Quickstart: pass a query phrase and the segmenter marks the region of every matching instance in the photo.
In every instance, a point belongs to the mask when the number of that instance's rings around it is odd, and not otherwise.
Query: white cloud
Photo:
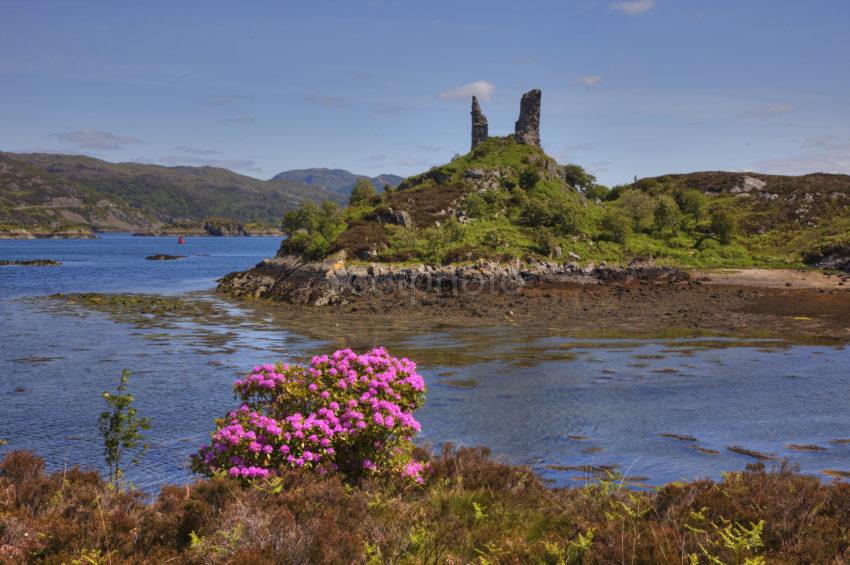
[[[602,77],[598,75],[584,75],[577,78],[577,82],[582,85],[586,87],[593,87],[597,85],[602,79]]]
[[[127,145],[138,144],[142,141],[132,137],[117,135],[112,133],[98,130],[88,129],[83,129],[74,131],[51,134],[62,142],[76,145],[77,148],[94,149],[119,149]]]
[[[819,172],[850,174],[850,143],[840,145],[831,145],[829,150],[815,154],[771,159],[753,163],[754,169],[760,172],[789,175],[798,175]]]
[[[605,160],[601,160],[599,161],[593,162],[586,165],[586,169],[592,174],[597,175],[606,172],[613,166],[612,162]]]
[[[471,83],[447,90],[441,92],[437,95],[439,99],[444,100],[466,99],[474,95],[486,101],[490,99],[495,89],[495,85],[487,81],[477,81]]]
[[[655,0],[631,0],[627,1],[617,2],[610,4],[610,9],[634,16],[645,13],[652,9],[655,5]]]
[[[794,111],[795,110],[794,106],[787,104],[773,104],[755,108],[741,112],[736,116],[740,119],[768,119],[780,116]]]

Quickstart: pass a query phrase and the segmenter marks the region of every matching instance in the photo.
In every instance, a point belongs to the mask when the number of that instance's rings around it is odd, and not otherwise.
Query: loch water
[[[850,347],[804,344],[728,336],[683,335],[652,337],[567,335],[505,327],[454,327],[447,325],[398,331],[384,342],[393,354],[417,360],[428,387],[427,402],[417,415],[424,428],[420,440],[436,449],[443,443],[486,446],[510,462],[531,465],[555,485],[577,484],[590,478],[592,469],[611,469],[639,485],[705,477],[718,478],[723,471],[741,469],[757,459],[727,449],[736,446],[773,455],[768,467],[786,459],[807,473],[820,474],[827,469],[850,471],[850,442],[836,441],[850,438]],[[141,465],[129,469],[128,480],[151,492],[164,483],[191,480],[186,464],[190,454],[208,438],[214,422],[235,404],[230,385],[237,376],[259,363],[301,359],[342,346],[370,346],[368,332],[343,325],[326,330],[321,337],[281,322],[281,314],[265,315],[261,308],[232,303],[212,292],[216,279],[231,271],[245,269],[276,252],[280,238],[191,238],[182,246],[174,238],[136,237],[115,234],[92,240],[0,241],[0,259],[53,258],[63,263],[56,267],[0,267],[0,438],[7,442],[0,450],[31,449],[44,457],[50,470],[77,464],[102,469],[102,449],[96,421],[104,405],[100,392],[114,388],[122,368],[134,373],[130,383],[140,413],[151,418],[150,448]],[[155,327],[46,299],[49,294],[80,292],[167,294],[214,304],[229,314],[209,321],[193,318]],[[176,261],[145,261],[146,256],[158,253],[186,255]],[[815,445],[824,449],[799,451],[799,445]]]

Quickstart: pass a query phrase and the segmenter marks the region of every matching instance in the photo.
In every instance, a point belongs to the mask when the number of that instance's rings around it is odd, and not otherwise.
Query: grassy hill
[[[284,179],[264,181],[215,167],[170,167],[132,163],[111,163],[90,157],[73,155],[0,153],[0,224],[51,229],[68,224],[88,225],[100,230],[137,230],[180,221],[220,217],[238,221],[277,225],[284,212],[297,207],[305,201],[326,199],[344,201],[338,193],[319,187]]]
[[[379,192],[383,189],[384,183],[394,188],[405,179],[396,175],[390,174],[382,174],[375,177],[367,177],[355,174],[343,169],[314,168],[285,171],[278,174],[271,180],[288,180],[321,187],[337,193],[346,200],[359,178],[367,178]]]
[[[819,174],[791,177],[744,173],[710,172],[650,178],[610,189],[600,185],[578,165],[561,166],[536,147],[519,144],[511,138],[490,138],[466,155],[403,182],[397,189],[356,201],[343,210],[327,203],[322,207],[311,205],[287,214],[283,224],[292,237],[282,245],[281,253],[301,253],[316,259],[344,249],[350,257],[365,261],[447,263],[485,259],[544,258],[625,263],[635,258],[656,258],[666,263],[687,266],[801,266],[804,255],[829,247],[850,245],[850,176]]]

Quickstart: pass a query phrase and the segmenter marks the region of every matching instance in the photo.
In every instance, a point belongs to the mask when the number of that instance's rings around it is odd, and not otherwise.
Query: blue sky
[[[113,161],[222,166],[263,179],[287,169],[320,166],[345,168],[363,174],[390,172],[408,176],[469,150],[469,92],[478,92],[493,135],[512,132],[521,93],[535,87],[543,90],[541,135],[544,148],[561,162],[579,162],[609,185],[644,176],[700,170],[751,170],[789,174],[819,171],[850,173],[850,1],[707,0],[416,2],[212,2],[0,1],[0,150],[82,153]]]

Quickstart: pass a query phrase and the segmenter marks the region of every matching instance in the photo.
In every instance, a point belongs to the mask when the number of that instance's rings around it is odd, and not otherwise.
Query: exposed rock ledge
[[[531,263],[512,262],[508,264],[482,261],[471,265],[432,266],[428,265],[396,266],[382,264],[352,265],[346,263],[344,251],[322,261],[308,262],[297,256],[281,256],[264,260],[248,271],[231,273],[219,280],[218,289],[237,296],[274,299],[295,304],[324,305],[345,303],[355,296],[370,292],[387,293],[403,290],[467,293],[510,292],[530,283],[560,283],[595,284],[636,280],[681,281],[689,279],[687,273],[679,269],[643,264],[634,264],[624,268],[590,264],[584,268],[574,263],[535,262]]]
[[[65,228],[48,231],[49,228],[0,228],[0,239],[93,239],[97,237],[93,231],[88,227],[82,228]]]
[[[33,259],[29,260],[0,260],[0,266],[60,266],[62,262],[52,259]]]

